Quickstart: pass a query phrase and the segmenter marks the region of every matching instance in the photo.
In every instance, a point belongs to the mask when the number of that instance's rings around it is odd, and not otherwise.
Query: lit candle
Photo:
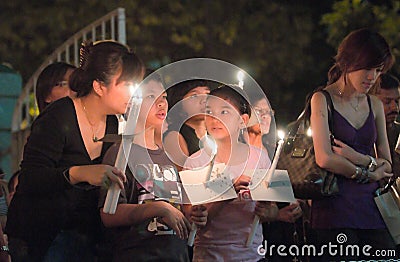
[[[202,147],[206,150],[207,149],[211,151],[211,160],[210,162],[208,171],[205,182],[205,186],[208,187],[208,183],[211,178],[212,171],[214,166],[218,147],[216,142],[213,138],[208,135],[205,135],[203,144],[200,146]],[[197,226],[192,222],[191,226],[191,230],[188,239],[188,243],[187,241],[188,246],[193,246],[194,241],[197,231]]]
[[[281,152],[283,147],[285,135],[283,131],[278,131],[278,136],[280,139],[278,142],[278,147],[277,147],[273,161],[267,173],[265,181],[266,181],[269,186],[272,177],[276,168],[279,158]],[[255,215],[252,225],[251,230],[246,243],[246,247],[248,247],[252,244],[256,231],[257,228],[259,224],[260,219],[258,215]]]
[[[244,75],[243,71],[239,70],[237,74],[238,84],[239,87],[243,89],[244,85]]]
[[[194,225],[193,221],[191,225],[191,230],[189,235],[187,245],[189,246],[193,246],[195,237],[197,232],[197,227],[195,223]]]
[[[206,182],[206,188],[208,184],[207,182],[210,180],[212,172],[215,162],[215,160],[218,148],[216,141],[211,137],[208,135],[205,136],[204,144],[204,148],[205,150],[207,149],[211,151],[211,160],[210,162],[208,171],[205,182]]]
[[[267,173],[265,181],[266,181],[269,186],[269,184],[270,182],[275,170],[278,163],[279,157],[281,152],[283,148],[284,142],[285,133],[283,131],[279,130],[278,133],[278,137],[281,139],[278,141],[278,145],[275,153],[274,158],[270,167]]]
[[[131,107],[128,111],[128,118],[126,123],[122,141],[121,142],[118,153],[116,158],[115,165],[119,170],[125,171],[129,154],[134,136],[134,133],[136,128],[137,120],[139,113],[142,101],[142,96],[141,91],[138,85],[137,85],[131,87],[131,93],[133,93],[136,95],[131,97]],[[113,182],[109,188],[107,194],[103,210],[104,213],[115,214],[120,193],[121,189],[116,182]],[[126,143],[124,143],[124,137],[130,140]]]

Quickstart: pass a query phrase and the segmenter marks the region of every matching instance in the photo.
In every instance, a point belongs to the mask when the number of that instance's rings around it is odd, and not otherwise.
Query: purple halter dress
[[[340,192],[337,196],[327,198],[320,200],[314,200],[312,203],[312,227],[316,229],[350,228],[355,229],[382,229],[386,227],[384,222],[374,201],[374,193],[378,186],[378,182],[374,182],[365,184],[359,184],[354,180],[338,175],[338,184]],[[373,151],[373,147],[377,137],[377,132],[369,96],[367,96],[370,111],[368,117],[362,127],[358,129],[354,128],[339,112],[333,109],[334,129],[334,133],[335,137],[362,154],[369,154]]]

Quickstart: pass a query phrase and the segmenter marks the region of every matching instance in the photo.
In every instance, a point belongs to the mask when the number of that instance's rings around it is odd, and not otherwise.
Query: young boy
[[[143,100],[139,114],[133,144],[128,159],[128,167],[126,171],[127,180],[121,193],[115,215],[107,214],[102,211],[106,193],[105,189],[100,199],[101,217],[103,223],[110,231],[113,244],[113,261],[152,261],[156,260],[171,261],[189,261],[187,252],[186,241],[190,228],[190,223],[182,212],[179,202],[181,195],[178,176],[175,165],[169,159],[163,150],[157,146],[154,135],[156,128],[160,128],[166,116],[168,105],[165,92],[160,79],[149,78],[141,86]],[[202,209],[191,209],[191,220],[199,227],[206,225],[207,211]],[[104,159],[107,163],[114,164],[118,149],[120,144],[115,144],[107,153]],[[178,200],[175,204],[174,199]]]

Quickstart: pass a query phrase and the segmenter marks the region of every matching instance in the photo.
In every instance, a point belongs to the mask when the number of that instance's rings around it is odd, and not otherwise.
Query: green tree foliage
[[[392,50],[397,60],[399,59],[400,51],[400,40],[399,36],[400,20],[400,2],[397,0],[375,1],[351,0],[343,0],[334,3],[332,12],[323,15],[321,21],[323,25],[327,27],[328,31],[328,36],[327,40],[330,45],[336,48],[345,36],[351,31],[359,28],[368,27],[380,32],[386,39],[392,48]],[[399,76],[400,72],[400,66],[397,62],[392,69],[393,73]]]
[[[49,54],[77,31],[117,7],[124,7],[126,12],[128,45],[132,46],[149,67],[156,68],[170,62],[193,57],[210,57],[230,62],[246,70],[263,88],[277,113],[277,122],[284,123],[294,120],[304,104],[305,95],[324,81],[333,51],[325,43],[326,34],[319,21],[322,13],[329,9],[333,0],[320,1],[274,0],[230,0],[226,1],[198,0],[126,0],[110,1],[88,0],[15,0],[11,1],[0,1],[0,61],[11,63],[22,75],[26,81]]]

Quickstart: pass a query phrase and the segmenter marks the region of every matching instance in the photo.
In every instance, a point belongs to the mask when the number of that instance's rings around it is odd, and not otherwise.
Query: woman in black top
[[[200,149],[199,144],[200,138],[206,134],[204,119],[205,103],[207,95],[210,91],[210,82],[203,80],[187,80],[172,87],[167,90],[169,107],[168,118],[168,130],[164,133],[163,145],[165,150],[174,163],[177,165],[179,170],[180,170],[187,158],[189,156]]]
[[[97,207],[98,197],[98,187],[108,180],[116,182],[122,187],[125,176],[113,166],[100,164],[104,154],[110,145],[98,140],[108,133],[117,133],[118,123],[117,118],[111,115],[124,113],[130,97],[130,86],[140,81],[143,75],[143,65],[139,58],[125,46],[113,41],[100,41],[102,42],[84,44],[81,49],[81,66],[75,70],[70,79],[70,88],[78,93],[76,99],[65,97],[49,105],[33,123],[30,136],[25,146],[18,186],[11,203],[6,231],[10,239],[9,245],[13,261],[94,261],[94,248],[101,226]]]

